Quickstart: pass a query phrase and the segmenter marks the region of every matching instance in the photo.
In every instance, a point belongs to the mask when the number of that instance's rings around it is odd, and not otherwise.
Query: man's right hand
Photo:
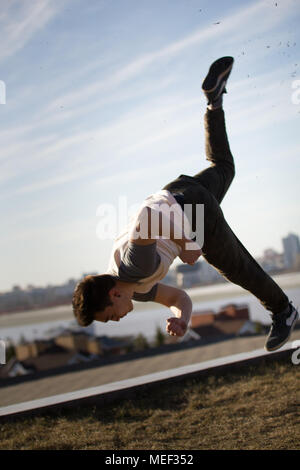
[[[188,264],[191,265],[195,264],[195,263],[202,254],[202,250],[200,248],[196,248],[197,245],[195,243],[195,249],[190,250],[192,249],[187,250],[184,246],[179,256],[179,257],[183,262]]]
[[[183,319],[174,317],[172,317],[167,319],[166,331],[172,336],[177,336],[181,337],[184,336],[187,330],[187,324]]]

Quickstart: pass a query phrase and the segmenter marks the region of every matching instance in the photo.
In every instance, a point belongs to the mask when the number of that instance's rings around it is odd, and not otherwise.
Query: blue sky
[[[132,0],[2,0],[0,16],[1,45],[0,56],[0,79],[6,84],[6,104],[0,104],[1,170],[0,174],[1,260],[0,292],[15,286],[57,284],[90,271],[105,272],[113,240],[99,240],[96,231],[99,220],[96,208],[108,202],[118,208],[120,197],[126,197],[129,206],[139,203],[182,173],[193,175],[205,167],[203,120],[206,102],[201,92],[201,83],[212,61],[223,55],[234,55],[235,62],[224,103],[229,139],[236,163],[236,177],[222,205],[226,219],[242,242],[254,256],[259,256],[267,246],[282,251],[281,239],[289,232],[300,233],[299,200],[300,165],[299,160],[300,143],[299,138],[300,104],[292,98],[299,75],[299,30],[300,6],[297,0],[272,1]]]

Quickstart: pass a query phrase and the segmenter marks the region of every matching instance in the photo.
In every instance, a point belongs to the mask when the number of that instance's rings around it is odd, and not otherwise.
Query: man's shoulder
[[[154,301],[156,296],[158,285],[158,283],[157,283],[147,292],[146,293],[142,293],[134,292],[132,299],[136,301],[143,302]]]

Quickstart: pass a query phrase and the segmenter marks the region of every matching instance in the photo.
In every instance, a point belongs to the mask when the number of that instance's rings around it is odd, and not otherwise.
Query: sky
[[[297,0],[221,1],[189,0],[0,0],[0,124],[0,215],[1,219],[0,248],[1,264],[0,291],[6,291],[17,285],[22,287],[56,285],[90,272],[105,273],[114,238],[99,239],[99,225],[104,223],[100,208],[111,207],[115,212],[114,226],[119,233],[128,214],[145,199],[181,174],[194,175],[209,164],[205,159],[203,119],[207,102],[201,91],[201,84],[212,61],[229,54],[235,61],[224,98],[227,131],[236,166],[236,176],[222,204],[225,218],[239,239],[256,258],[268,247],[282,252],[282,238],[291,232],[300,235],[299,198],[300,164],[300,78],[299,33],[300,5]]]

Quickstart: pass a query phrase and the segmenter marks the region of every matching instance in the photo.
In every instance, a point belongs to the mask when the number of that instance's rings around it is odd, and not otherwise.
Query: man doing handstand
[[[211,163],[209,167],[193,176],[182,175],[146,199],[137,215],[115,241],[106,274],[85,277],[76,287],[73,297],[73,312],[80,326],[86,326],[95,320],[101,322],[118,321],[133,310],[132,299],[138,301],[153,301],[168,307],[175,316],[168,319],[166,329],[170,335],[182,336],[186,333],[192,310],[192,301],[185,291],[159,282],[166,276],[171,264],[177,256],[185,263],[194,264],[201,255],[227,279],[252,293],[271,314],[272,324],[265,346],[266,350],[271,351],[278,349],[287,342],[298,318],[298,313],[283,291],[267,273],[261,268],[235,235],[225,220],[220,205],[235,175],[234,161],[228,141],[222,104],[226,83],[233,65],[233,57],[223,57],[212,64],[201,86],[208,101],[204,118],[206,159]],[[190,225],[190,233],[197,232],[194,208],[192,215],[186,216],[184,210],[187,205],[195,208],[198,204],[204,205],[204,241],[201,248],[178,223],[178,217],[169,217],[169,237],[162,235],[162,222],[167,216],[157,208],[164,206],[172,208],[177,216],[181,215],[183,221]],[[156,214],[160,212],[157,224],[152,223]],[[178,229],[181,234],[178,238]]]

